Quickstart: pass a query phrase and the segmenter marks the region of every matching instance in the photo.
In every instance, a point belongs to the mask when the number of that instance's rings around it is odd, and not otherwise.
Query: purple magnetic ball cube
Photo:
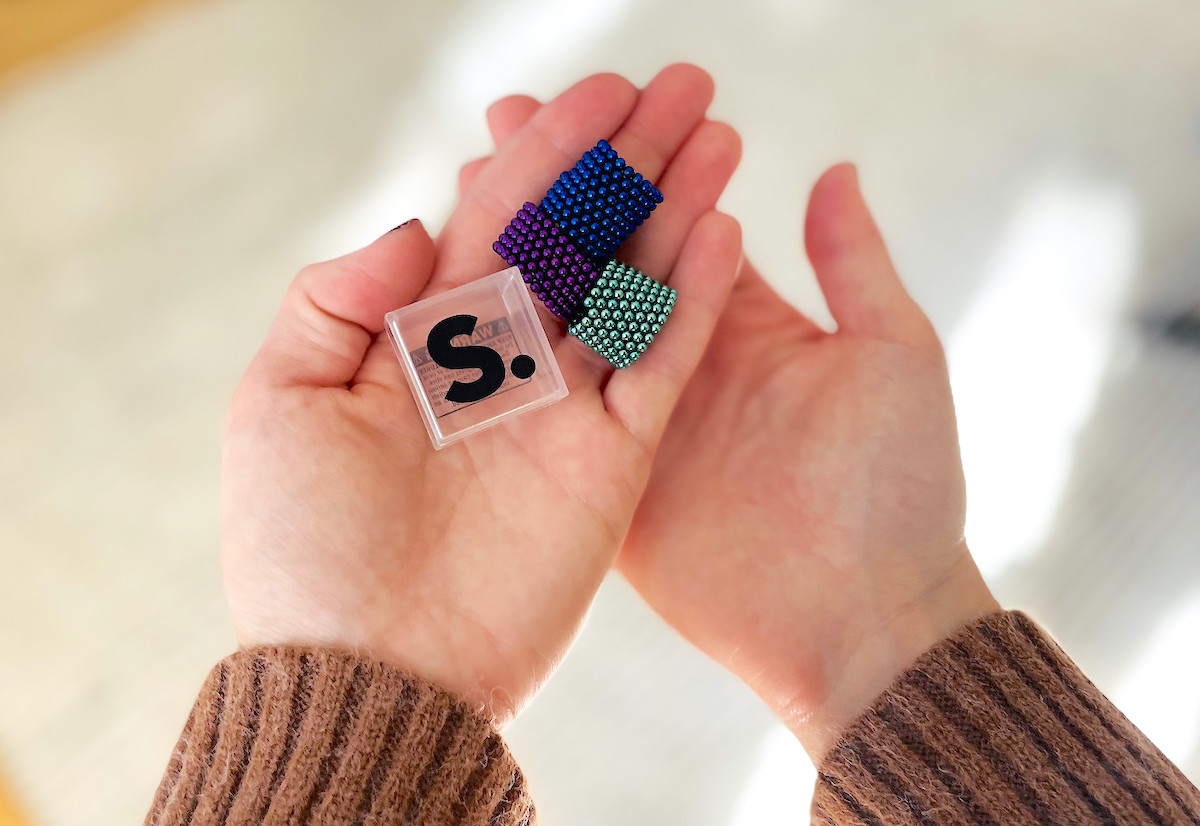
[[[511,266],[516,266],[533,293],[557,316],[568,322],[580,315],[584,298],[600,276],[599,270],[570,240],[558,225],[536,204],[527,201],[493,245],[493,249]]]

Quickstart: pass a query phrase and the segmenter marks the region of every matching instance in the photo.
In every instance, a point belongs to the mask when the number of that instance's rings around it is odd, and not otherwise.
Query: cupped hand
[[[818,761],[844,730],[918,655],[959,626],[998,608],[971,559],[963,537],[965,494],[953,406],[942,348],[932,326],[904,289],[862,197],[854,168],[843,164],[828,171],[813,188],[805,228],[806,249],[838,329],[828,334],[781,298],[755,269],[746,263],[704,355],[676,408],[618,563],[625,576],[670,624],[759,692]],[[515,125],[537,112],[536,101],[509,101],[490,125],[500,147]],[[620,256],[639,266],[653,266],[659,251],[636,236]]]
[[[805,230],[807,251],[838,329],[829,334],[786,303],[747,265],[700,364],[675,411],[618,566],[649,603],[685,636],[748,683],[796,733],[811,756],[818,761],[843,731],[921,653],[956,628],[998,607],[978,574],[963,538],[965,495],[952,400],[942,348],[928,320],[903,288],[858,188],[855,168],[843,164],[828,171],[812,190]]]
[[[435,243],[419,222],[409,222],[356,253],[303,269],[287,292],[283,306],[230,404],[222,470],[222,556],[227,595],[242,644],[318,644],[356,648],[442,685],[489,711],[501,725],[531,696],[561,658],[620,546],[648,477],[662,431],[711,334],[741,261],[738,224],[712,208],[738,160],[737,135],[703,119],[712,94],[711,80],[692,66],[668,67],[641,91],[616,75],[591,76],[544,106],[524,97],[508,98],[489,113],[490,126],[505,139],[496,157],[464,167],[460,202]],[[570,393],[566,399],[435,452],[397,362],[382,331],[385,312],[504,268],[490,246],[523,202],[538,199],[555,177],[602,137],[666,193],[667,202],[639,232],[659,253],[648,273],[678,290],[677,309],[639,362],[616,374],[546,313],[543,318]]]

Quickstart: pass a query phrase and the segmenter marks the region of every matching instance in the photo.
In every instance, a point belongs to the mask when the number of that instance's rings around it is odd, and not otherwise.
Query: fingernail
[[[412,218],[398,225],[387,232],[383,234],[386,235],[408,226],[419,220],[416,218]]]

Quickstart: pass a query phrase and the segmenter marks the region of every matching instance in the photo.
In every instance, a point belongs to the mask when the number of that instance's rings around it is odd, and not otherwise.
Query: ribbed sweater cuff
[[[1044,824],[1151,823],[1200,825],[1200,795],[1187,779],[1122,715],[1038,626],[1020,612],[999,612],[986,617],[933,647],[902,675],[848,731],[821,766],[813,807],[814,824]]]
[[[145,824],[298,824],[393,823],[528,826],[536,821],[522,772],[490,722],[460,700],[432,684],[385,665],[344,652],[305,648],[261,647],[242,651],[221,661],[208,676],[181,735]]]

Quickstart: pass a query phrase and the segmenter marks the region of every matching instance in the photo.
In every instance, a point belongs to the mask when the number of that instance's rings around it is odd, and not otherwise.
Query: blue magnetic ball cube
[[[600,140],[594,148],[585,153],[573,168],[563,173],[546,194],[540,205],[580,251],[600,267],[604,266],[612,257],[617,248],[626,240],[663,200],[661,192],[621,158],[606,140]]]

